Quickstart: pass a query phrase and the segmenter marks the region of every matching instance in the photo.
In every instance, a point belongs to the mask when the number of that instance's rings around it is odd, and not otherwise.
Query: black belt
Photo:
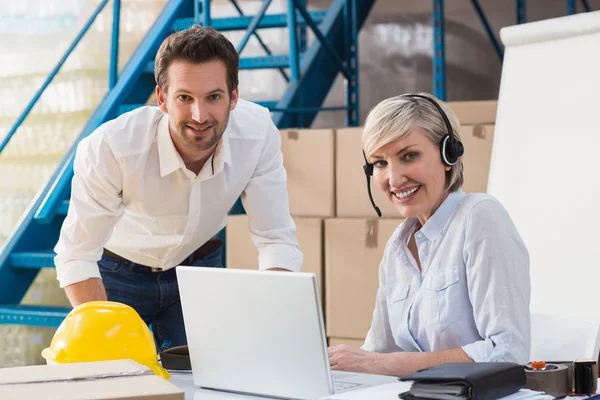
[[[184,263],[190,263],[202,257],[204,257],[212,253],[221,247],[222,242],[219,238],[214,237],[197,249],[182,261]],[[108,256],[119,261],[132,264],[133,262],[108,250],[104,248],[102,253]],[[159,272],[164,271],[160,268],[155,268],[147,267],[152,269],[153,272]]]

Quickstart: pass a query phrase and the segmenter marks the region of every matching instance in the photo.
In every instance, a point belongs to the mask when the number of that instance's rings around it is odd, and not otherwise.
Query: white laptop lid
[[[301,273],[192,267],[181,266],[176,269],[195,386],[236,392],[297,399],[315,399],[333,393],[321,306],[316,276],[312,273]]]

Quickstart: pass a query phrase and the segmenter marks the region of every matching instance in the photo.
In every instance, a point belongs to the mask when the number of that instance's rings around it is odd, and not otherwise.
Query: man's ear
[[[168,109],[166,103],[166,92],[165,92],[158,86],[156,86],[155,91],[158,106],[164,113],[168,113]]]
[[[239,97],[239,92],[238,87],[231,92],[231,100],[230,111],[233,111],[235,108],[237,104]]]

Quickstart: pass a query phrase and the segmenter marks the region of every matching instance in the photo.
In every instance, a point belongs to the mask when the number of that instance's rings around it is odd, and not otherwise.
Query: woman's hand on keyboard
[[[376,374],[382,374],[384,369],[384,358],[385,354],[375,353],[366,351],[343,344],[328,348],[330,365],[332,370]]]

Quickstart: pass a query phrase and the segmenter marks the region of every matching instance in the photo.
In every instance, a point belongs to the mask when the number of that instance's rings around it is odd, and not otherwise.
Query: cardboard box
[[[184,391],[166,380],[156,375],[148,368],[131,360],[117,360],[98,362],[65,364],[57,365],[40,365],[0,369],[0,391],[2,400],[27,400],[50,399],[73,400],[115,400],[119,399],[168,400],[184,400]]]
[[[258,252],[251,239],[248,229],[248,216],[244,215],[230,215],[228,219],[226,234],[226,256],[228,268],[241,269],[258,269]],[[297,239],[304,257],[302,272],[311,272],[316,274],[319,284],[321,293],[323,293],[323,220],[316,218],[309,218],[295,217],[294,221],[296,225]]]
[[[387,241],[403,219],[349,219],[337,218],[325,220],[325,242],[326,324],[328,337],[339,337],[353,339],[364,339],[370,327],[379,285],[379,267]]]
[[[364,344],[364,340],[342,338],[330,337],[329,340],[329,345],[330,347],[343,344],[359,349]]]
[[[464,182],[462,188],[466,193],[478,192],[483,193],[487,192],[487,185],[488,181],[492,150],[494,130],[495,125],[487,124],[479,124],[475,125],[463,125],[460,136],[465,149],[465,154],[463,158],[463,170]]]
[[[281,146],[284,159],[284,164],[287,174],[290,209],[292,216],[313,217],[335,217],[334,152],[334,131],[327,129],[304,129],[300,130],[281,130],[282,138]]]
[[[377,216],[368,197],[365,176],[362,167],[364,163],[360,141],[362,133],[362,128],[347,128],[336,130],[336,211],[338,217],[350,217],[369,218]],[[466,193],[477,192],[486,192],[492,151],[494,128],[494,124],[478,124],[474,125],[463,125],[460,134],[465,150],[463,158],[463,166],[464,183],[462,188]],[[400,218],[398,212],[387,198],[374,183],[371,178],[371,190],[376,204],[381,210],[383,218]]]
[[[461,125],[488,124],[495,124],[497,111],[497,100],[487,100],[485,101],[470,101],[446,102],[446,105],[452,109],[456,115]]]

